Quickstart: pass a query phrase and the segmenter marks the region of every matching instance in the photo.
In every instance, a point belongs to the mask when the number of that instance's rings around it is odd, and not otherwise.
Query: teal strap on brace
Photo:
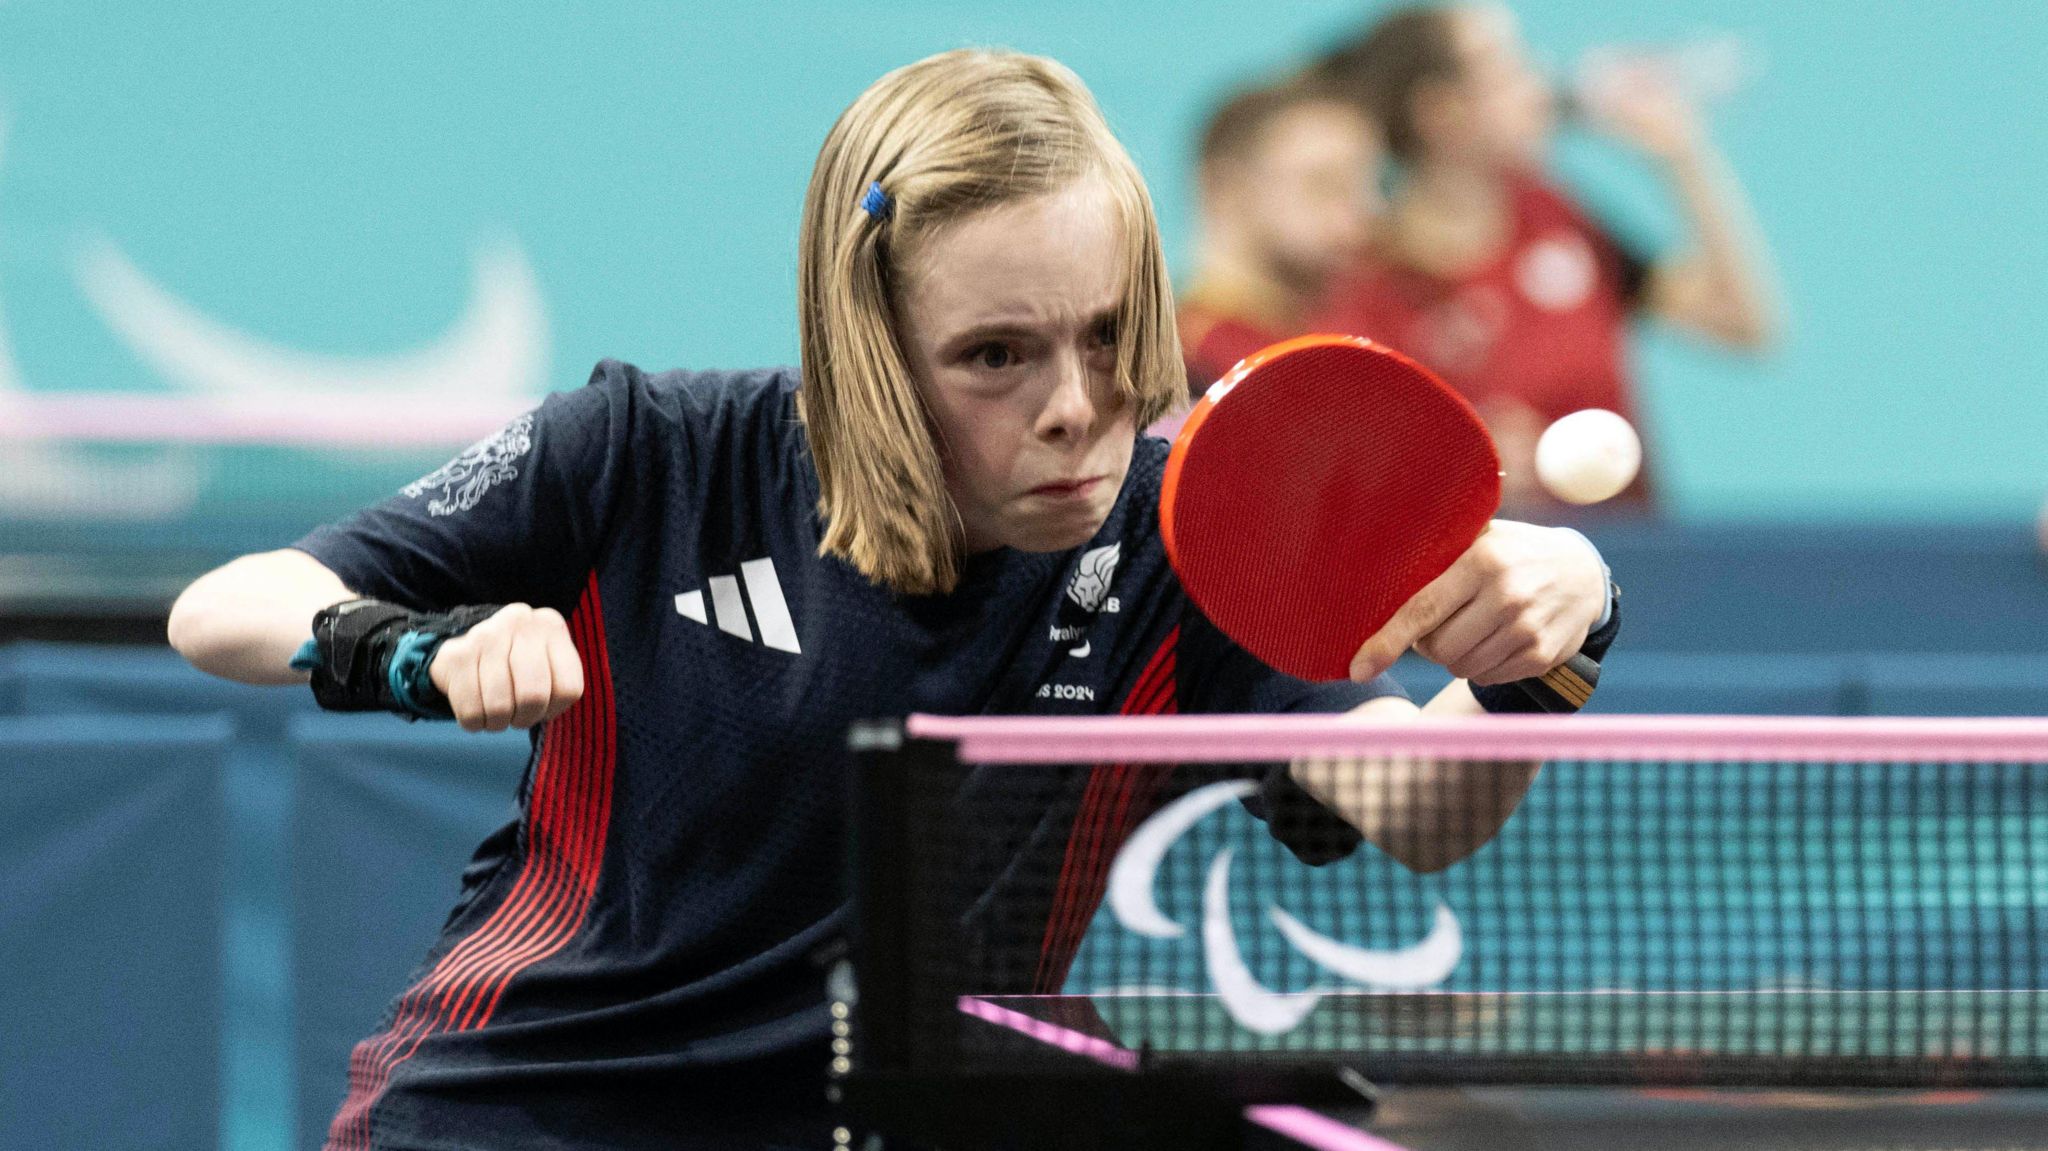
[[[446,637],[422,631],[407,631],[395,643],[388,675],[388,685],[401,713],[411,718],[437,719],[448,718],[445,711],[430,710],[424,700],[439,698],[438,690],[432,685],[429,670],[433,656]]]

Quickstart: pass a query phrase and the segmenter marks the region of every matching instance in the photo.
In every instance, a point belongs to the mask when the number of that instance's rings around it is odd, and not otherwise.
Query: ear
[[[1235,201],[1242,181],[1241,160],[1234,158],[1226,158],[1202,167],[1198,175],[1198,190],[1202,206],[1207,213],[1229,213],[1235,206]]]

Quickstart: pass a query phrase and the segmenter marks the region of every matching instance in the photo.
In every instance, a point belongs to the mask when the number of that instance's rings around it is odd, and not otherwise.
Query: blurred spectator
[[[1242,90],[1216,110],[1203,132],[1199,158],[1200,236],[1196,271],[1178,305],[1180,332],[1191,386],[1198,394],[1240,359],[1272,342],[1302,333],[1335,276],[1353,267],[1364,255],[1368,226],[1379,205],[1376,178],[1381,156],[1376,129],[1353,101],[1303,83],[1291,82]]]
[[[1731,347],[1758,350],[1774,342],[1779,324],[1768,262],[1739,189],[1673,77],[1652,67],[1608,68],[1596,88],[1578,93],[1572,109],[1593,126],[1637,147],[1659,162],[1683,210],[1691,245],[1679,254],[1647,260],[1633,253],[1546,179],[1542,167],[1559,111],[1551,89],[1531,63],[1510,13],[1494,6],[1428,6],[1397,10],[1320,62],[1313,73],[1372,112],[1401,174],[1361,272],[1337,288],[1319,325],[1373,336],[1420,358],[1469,396],[1493,429],[1507,472],[1505,505],[1536,516],[1561,510],[1534,487],[1534,441],[1551,421],[1583,407],[1611,408],[1640,426],[1625,346],[1626,323],[1644,313]],[[1652,508],[1651,462],[1615,503],[1641,511]]]

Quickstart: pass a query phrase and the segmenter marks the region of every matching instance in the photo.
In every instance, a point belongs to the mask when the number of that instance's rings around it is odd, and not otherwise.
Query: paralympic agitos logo
[[[1438,901],[1428,933],[1413,945],[1389,949],[1371,949],[1339,941],[1319,933],[1279,906],[1268,906],[1265,918],[1294,950],[1325,972],[1351,984],[1378,990],[1418,990],[1441,984],[1458,965],[1464,950],[1462,928],[1448,905]],[[1162,912],[1154,897],[1155,877],[1169,849],[1203,817],[1252,793],[1258,785],[1247,780],[1230,780],[1203,786],[1156,812],[1130,836],[1109,872],[1107,902],[1122,928],[1156,940],[1185,937],[1187,928]],[[1202,903],[1201,936],[1205,968],[1220,1002],[1239,1024],[1260,1034],[1281,1034],[1299,1025],[1325,994],[1326,988],[1284,993],[1267,988],[1252,971],[1237,940],[1229,900],[1233,848],[1218,849],[1208,865]]]

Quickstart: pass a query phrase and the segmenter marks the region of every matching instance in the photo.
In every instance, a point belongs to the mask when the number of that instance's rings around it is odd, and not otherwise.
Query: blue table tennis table
[[[1584,1036],[1574,1058],[1596,1055],[1603,1035],[1634,1049],[1625,1062],[1642,1075],[1674,1080],[1753,1077],[1771,1066],[1761,1055],[1744,1064],[1741,1039],[1726,1029],[1795,1018],[1823,1048],[1829,1019],[1848,1029],[1868,1020],[1844,993],[1792,991],[1733,995],[1330,995],[1288,1037],[1288,1046],[1324,1048],[1339,1063],[1345,1046],[1370,1035],[1384,1067],[1421,1082],[1379,1084],[1362,1075],[1349,1080],[1357,1100],[1308,1106],[1274,1101],[1236,1107],[1235,1131],[1211,1131],[1213,1146],[1297,1147],[1336,1151],[1494,1151],[1507,1148],[1583,1148],[1592,1151],[1684,1151],[1731,1148],[1783,1151],[1979,1151],[2048,1147],[2048,1089],[1924,1085],[1887,1088],[1530,1085],[1515,1077],[1543,1078],[1547,1057],[1511,1051],[1514,1037]],[[1261,1066],[1263,1053],[1297,1065],[1294,1056],[1233,1042],[1227,1051],[1211,1046],[1228,1033],[1212,996],[1156,992],[1135,994],[962,997],[963,1050],[996,1052],[1016,1043],[1034,1044],[1130,1077],[1123,1090],[1142,1097],[1150,1076],[1206,1068],[1224,1090]],[[2013,1052],[1929,1055],[1922,1041],[1967,1014],[1995,1032],[2000,1018],[2048,1009],[2048,993],[2008,992],[1979,997],[1937,993],[1893,997],[1907,1022],[1889,1035],[1901,1082],[1942,1079],[1945,1068],[1978,1067]],[[1687,1052],[1709,1038],[1728,1056],[1715,1065]],[[1418,1060],[1385,1059],[1404,1035],[1412,1039]],[[1646,1062],[1641,1049],[1661,1043],[1670,1050],[1666,1062]],[[1758,1032],[1753,1045],[1758,1053],[1779,1036]],[[1076,1123],[1093,1122],[1083,1103],[1073,1110]],[[1869,1034],[1842,1035],[1869,1051]],[[2011,1034],[2031,1038],[2035,1029],[2020,1025]],[[1456,1082],[1472,1075],[1490,1081],[1483,1085]],[[1872,1074],[1867,1053],[1859,1075]]]
[[[1382,729],[1318,717],[916,718],[855,731],[851,940],[835,993],[835,1088],[851,1117],[842,1145],[927,1148],[1413,1149],[1572,1148],[1977,1151],[2048,1146],[2048,723],[1493,717]],[[1312,868],[1257,846],[1274,837],[1230,806],[1257,791],[1260,765],[1353,760],[1368,768],[1406,756],[1461,762],[1542,759],[1544,776],[1484,850],[1423,886],[1373,866]],[[1099,899],[1115,915],[1066,968],[1047,973],[1018,962],[1055,952],[1044,940],[1085,923],[1030,901],[1068,884],[1072,860],[1080,909]],[[1390,981],[1350,959],[1431,953],[1450,905],[1462,913],[1456,966]],[[1343,911],[1383,912],[1406,927],[1341,956],[1283,909],[1319,909],[1329,932],[1345,931]],[[1170,770],[1178,790],[1119,824],[1117,803],[1056,805],[1140,778],[1133,764]],[[1042,825],[1066,831],[1063,857],[1019,850]],[[1233,882],[1262,902],[1232,904]]]

